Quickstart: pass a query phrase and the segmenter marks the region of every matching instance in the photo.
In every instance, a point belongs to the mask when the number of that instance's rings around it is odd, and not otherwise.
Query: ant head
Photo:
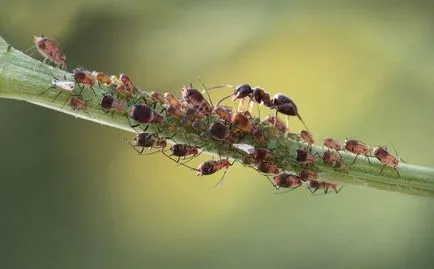
[[[240,84],[242,85],[238,85],[235,89],[234,96],[235,94],[234,99],[240,99],[244,98],[248,96],[253,92],[249,84]]]

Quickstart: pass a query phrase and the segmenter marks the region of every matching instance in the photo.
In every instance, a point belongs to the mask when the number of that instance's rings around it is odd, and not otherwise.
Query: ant
[[[278,112],[279,112],[287,116],[297,116],[302,123],[305,128],[308,129],[305,123],[298,112],[298,109],[295,103],[288,97],[281,93],[277,93],[279,94],[274,95],[272,99],[271,100],[272,105],[269,109],[276,109],[275,117],[277,118],[277,116]]]
[[[52,62],[62,69],[66,69],[66,56],[65,56],[56,42],[42,35],[40,37],[34,36],[34,38],[33,42],[37,50],[44,58],[43,63],[45,63],[47,59],[48,60]]]
[[[352,163],[350,164],[354,164],[357,158],[360,154],[363,154],[367,159],[369,164],[371,164],[368,154],[369,152],[369,147],[365,144],[357,140],[351,139],[346,139],[344,142],[344,148],[348,151],[356,155]]]
[[[386,148],[382,147],[375,147],[373,151],[374,156],[383,164],[383,166],[379,174],[381,174],[383,170],[386,166],[390,167],[394,169],[400,178],[400,175],[397,169],[398,166],[400,161],[395,157],[388,152]]]

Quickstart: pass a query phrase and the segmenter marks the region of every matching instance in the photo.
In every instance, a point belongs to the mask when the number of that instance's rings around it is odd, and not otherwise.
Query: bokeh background
[[[198,179],[193,173],[160,156],[138,156],[121,138],[129,134],[21,102],[0,99],[0,268],[322,268],[433,268],[434,200],[347,185],[339,195],[313,196],[304,188],[284,195],[276,195],[267,180],[253,171],[236,165],[229,170],[223,184],[213,191],[218,175]],[[108,1],[2,0],[0,12],[0,34],[16,48],[24,50],[32,46],[32,36],[42,34],[59,39],[68,58],[68,68],[79,66],[115,74],[126,73],[144,88],[170,90],[177,94],[184,83],[196,82],[198,74],[208,85],[248,83],[261,86],[273,93],[284,92],[295,100],[303,117],[318,138],[330,136],[340,139],[354,137],[373,145],[394,144],[406,162],[434,167],[434,120],[434,5],[423,1],[334,1],[254,1]],[[290,128],[296,131],[302,126],[294,119]],[[230,90],[219,90],[212,95],[216,99]]]

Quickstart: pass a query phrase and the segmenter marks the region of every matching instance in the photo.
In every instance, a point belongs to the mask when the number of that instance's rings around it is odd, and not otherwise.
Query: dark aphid
[[[123,102],[120,101],[115,98],[110,94],[105,94],[102,99],[100,105],[103,110],[107,111],[107,112],[111,110],[119,112],[123,112],[125,106]]]
[[[173,117],[177,119],[181,119],[186,116],[185,115],[179,108],[173,105],[169,105],[166,110],[167,114],[168,114]]]
[[[370,160],[368,155],[369,153],[369,147],[365,144],[357,140],[351,139],[346,139],[344,142],[344,148],[348,151],[356,155],[352,163],[350,164],[354,164],[357,158],[360,154],[364,155],[367,159],[370,165]]]
[[[258,171],[267,174],[277,174],[281,171],[280,170],[277,165],[270,162],[266,162],[262,161],[258,163],[257,162],[256,168]]]
[[[130,144],[132,148],[138,152],[139,154],[143,154],[144,149],[147,148],[151,149],[154,148],[159,148],[164,149],[167,145],[166,139],[158,136],[159,135],[148,133],[138,133],[134,138],[132,143],[130,142],[125,138],[126,141]],[[141,148],[141,150],[138,150],[137,147]]]
[[[325,147],[331,150],[340,151],[344,149],[344,147],[342,143],[332,138],[326,138],[322,140],[324,147]]]
[[[112,84],[112,81],[110,77],[106,74],[102,72],[98,72],[94,71],[93,70],[92,75],[98,83],[100,85],[108,85]]]
[[[132,106],[129,113],[131,118],[140,124],[144,124],[151,123],[161,124],[163,121],[163,117],[146,104],[138,104],[133,106]]]
[[[316,159],[314,155],[310,154],[307,150],[302,149],[298,149],[296,152],[296,161],[300,163],[301,164],[307,165],[315,163]]]
[[[269,158],[272,158],[273,156],[272,152],[267,149],[263,148],[255,148],[253,154],[254,158],[258,161],[262,161]]]
[[[340,155],[335,151],[328,150],[324,152],[322,158],[324,163],[328,165],[335,166],[337,162],[340,162]]]
[[[212,160],[206,161],[200,164],[196,170],[198,176],[209,175],[213,174],[218,171],[224,168],[228,169],[232,164],[226,159],[221,159],[223,160]],[[219,180],[214,186],[214,188],[218,186],[222,182],[227,171],[227,169]]]
[[[78,111],[82,111],[87,109],[87,101],[84,100],[77,96],[71,96],[68,101],[68,103],[72,108],[74,110]]]
[[[382,173],[383,169],[387,166],[393,168],[399,176],[401,176],[400,175],[397,169],[396,169],[398,166],[400,162],[397,158],[390,154],[385,148],[381,147],[375,147],[373,151],[374,156],[383,164],[383,166],[380,172],[380,174]]]
[[[318,173],[315,172],[307,169],[304,169],[300,171],[299,174],[300,179],[304,181],[311,180],[315,180],[319,178]]]
[[[66,69],[66,57],[61,50],[57,43],[47,37],[41,36],[40,37],[34,36],[34,41],[35,46],[38,51],[44,58],[44,63],[47,59],[63,69]]]
[[[221,141],[227,141],[231,139],[231,134],[229,129],[228,126],[220,122],[213,122],[209,128],[209,132],[214,139]]]
[[[185,157],[191,155],[198,155],[198,148],[187,144],[176,144],[169,148],[173,156],[181,157]]]
[[[190,87],[184,86],[182,90],[182,96],[184,101],[191,107],[196,109],[200,112],[204,114],[209,115],[212,111],[213,110],[211,106],[208,102],[198,90]]]
[[[273,186],[277,189],[282,188],[286,188],[295,189],[301,186],[302,184],[302,180],[299,176],[292,174],[282,173],[277,174],[279,175],[274,176],[271,182]]]
[[[287,127],[280,119],[273,116],[268,116],[262,121],[264,122],[271,123],[276,129],[280,134],[283,134],[287,132]]]
[[[307,180],[306,182],[309,190],[313,193],[317,191],[318,189],[322,189],[324,190],[324,194],[327,194],[329,190],[330,189],[334,190],[337,194],[343,187],[342,185],[338,190],[337,188],[337,184],[323,181],[311,180]]]
[[[308,129],[305,124],[299,113],[296,105],[291,99],[284,95],[280,93],[275,95],[274,95],[272,99],[271,100],[272,106],[269,108],[274,109],[276,109],[276,112],[275,117],[277,117],[278,112],[279,112],[287,116],[297,116],[302,123],[306,129]]]

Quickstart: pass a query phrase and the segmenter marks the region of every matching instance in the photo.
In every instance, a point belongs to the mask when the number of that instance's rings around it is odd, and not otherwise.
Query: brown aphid
[[[138,104],[133,106],[132,106],[129,112],[130,117],[140,124],[144,124],[151,123],[161,124],[163,121],[163,117],[146,104]],[[135,127],[139,125],[135,125],[134,127]]]
[[[154,91],[150,92],[149,96],[152,102],[158,104],[162,105],[165,104],[165,99],[163,94],[157,91]]]
[[[270,162],[266,162],[262,161],[258,163],[257,162],[256,168],[258,171],[263,173],[270,174],[277,174],[281,171],[280,170],[277,165]]]
[[[166,92],[165,94],[164,92],[164,98],[166,102],[166,104],[174,106],[179,109],[183,108],[182,107],[182,105],[180,101],[171,93]]]
[[[197,169],[198,173],[197,174],[198,176],[209,175],[210,175],[224,168],[228,169],[231,165],[227,159],[224,159],[220,160],[212,160],[206,161],[200,164]]]
[[[57,43],[47,37],[41,36],[40,37],[34,36],[34,43],[36,48],[40,54],[44,57],[44,62],[43,60],[44,63],[47,59],[63,69],[66,69],[66,57],[61,50]]]
[[[307,165],[315,163],[316,159],[314,155],[310,154],[307,150],[302,149],[298,149],[296,152],[296,161],[300,163],[301,164]]]
[[[346,139],[344,142],[344,148],[348,151],[356,155],[352,163],[350,164],[354,164],[357,158],[360,154],[364,155],[367,159],[370,165],[370,160],[368,155],[369,153],[369,147],[363,143],[357,140],[351,139]]]
[[[132,143],[125,139],[131,146],[134,150],[136,150],[139,154],[143,154],[144,149],[147,148],[151,149],[154,148],[159,148],[164,149],[167,145],[166,139],[162,138],[155,134],[149,133],[138,133],[134,138]],[[141,148],[141,150],[138,150],[137,147]]]
[[[177,156],[178,158],[177,162],[179,162],[180,157],[186,157],[191,155],[195,156],[198,155],[198,148],[187,144],[176,144],[169,148],[172,154],[172,156]]]
[[[327,194],[330,189],[334,190],[335,192],[336,193],[340,193],[339,192],[343,187],[342,185],[338,190],[337,185],[338,184],[323,181],[311,180],[307,180],[306,182],[309,190],[313,193],[317,191],[318,189],[322,189],[324,190],[324,194]]]
[[[110,85],[112,82],[111,78],[106,74],[105,73],[93,71],[92,74],[94,78],[95,78],[99,85],[103,84],[104,85]]]
[[[252,136],[254,140],[257,144],[261,144],[259,145],[265,144],[265,136],[262,130],[258,128],[255,128],[252,133]]]
[[[182,96],[184,101],[191,107],[196,109],[200,112],[205,113],[203,114],[209,115],[213,110],[211,106],[208,102],[198,90],[187,86],[182,87]]]
[[[344,147],[341,142],[338,141],[332,138],[326,138],[322,140],[324,147],[325,147],[331,150],[340,151],[344,149]]]
[[[252,132],[253,128],[253,126],[249,118],[243,113],[238,112],[233,114],[232,113],[231,122],[237,129],[238,129],[244,132]]]
[[[315,180],[319,178],[318,173],[315,172],[307,169],[304,169],[299,172],[299,177],[304,181],[311,180]]]
[[[258,161],[262,161],[269,158],[272,158],[273,156],[272,152],[267,149],[263,148],[255,148],[253,154],[254,158]]]
[[[394,169],[398,175],[399,177],[400,175],[397,169],[396,169],[398,166],[400,162],[397,158],[390,154],[385,148],[381,147],[375,147],[373,151],[374,156],[383,164],[383,166],[380,172],[380,175],[386,166]]]
[[[323,153],[322,159],[325,164],[333,166],[338,162],[339,162],[341,158],[340,157],[338,153],[335,151],[328,150]]]
[[[206,115],[199,111],[193,108],[187,108],[185,111],[185,116],[187,120],[205,119]]]
[[[132,98],[133,94],[133,92],[124,85],[122,84],[117,84],[115,88],[115,92],[120,96],[128,100]]]
[[[221,141],[226,141],[231,140],[231,134],[229,129],[228,126],[220,122],[213,122],[209,128],[209,132],[214,139]]]
[[[302,141],[306,143],[310,146],[315,143],[315,140],[313,136],[309,131],[305,130],[301,130],[300,133],[300,137]]]
[[[288,188],[295,189],[301,186],[302,184],[302,179],[298,176],[293,174],[281,173],[275,176],[274,176],[271,182],[276,189],[283,188]]]
[[[231,122],[231,120],[233,113],[231,108],[229,107],[219,106],[214,108],[214,112],[218,117],[226,122]]]
[[[132,81],[128,76],[124,74],[120,74],[119,78],[121,82],[121,84],[125,86],[128,90],[132,90],[134,87],[134,85]]]
[[[115,98],[110,94],[105,94],[107,95],[104,95],[101,101],[100,105],[103,110],[107,111],[107,112],[111,110],[119,112],[123,112],[125,106],[123,102],[120,101]]]
[[[287,132],[287,127],[280,119],[273,116],[268,116],[262,121],[266,122],[271,123],[276,129],[279,133],[283,134]]]
[[[181,119],[185,116],[183,112],[177,107],[173,105],[169,105],[166,110],[167,114],[168,114],[173,117],[177,119]]]
[[[95,79],[89,71],[84,70],[80,68],[75,68],[72,72],[75,82],[81,86],[87,86],[91,87],[95,85],[96,81]]]
[[[87,101],[84,100],[79,97],[75,96],[71,96],[68,101],[68,103],[72,108],[74,110],[78,111],[82,111],[87,109]]]

